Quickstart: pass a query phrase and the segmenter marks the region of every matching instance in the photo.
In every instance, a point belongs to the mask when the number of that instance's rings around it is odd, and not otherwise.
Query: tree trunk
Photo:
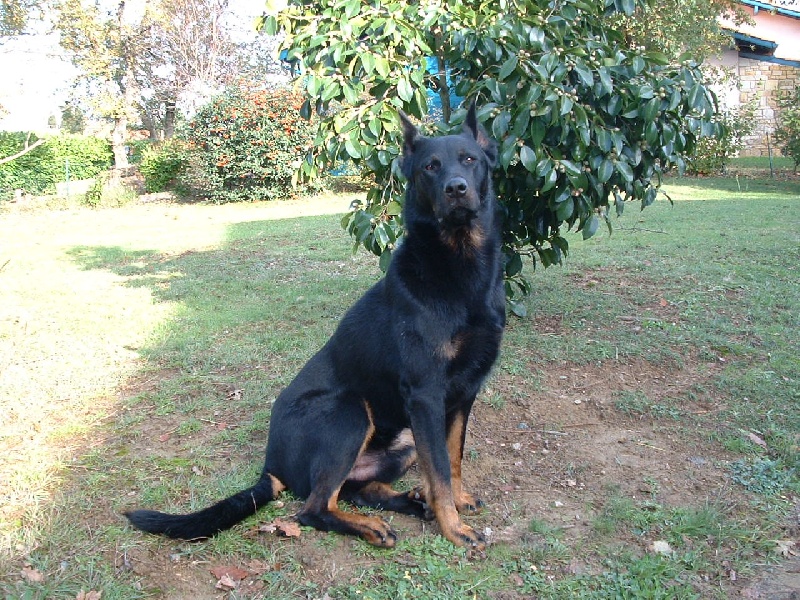
[[[175,100],[168,100],[165,104],[164,133],[164,139],[169,139],[173,137],[175,129],[176,108],[176,104]]]
[[[436,77],[437,85],[437,91],[440,97],[442,105],[443,119],[445,123],[449,123],[452,112],[452,109],[450,101],[450,90],[447,81],[447,66],[442,56],[438,55],[437,58],[437,62],[438,72]]]
[[[150,140],[154,142],[159,141],[159,134],[158,129],[156,125],[156,120],[153,116],[150,111],[143,107],[140,112],[140,116],[142,123],[149,133]]]
[[[129,166],[126,144],[127,118],[124,113],[120,116],[117,116],[114,120],[114,127],[112,133],[112,149],[114,157],[114,165],[116,169],[127,169]]]

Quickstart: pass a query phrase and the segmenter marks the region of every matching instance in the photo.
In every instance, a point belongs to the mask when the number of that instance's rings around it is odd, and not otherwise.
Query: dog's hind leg
[[[395,544],[396,534],[383,519],[342,511],[337,507],[341,491],[358,458],[364,454],[375,430],[370,411],[365,402],[359,408],[349,403],[339,403],[340,409],[337,415],[338,425],[330,424],[326,434],[318,437],[314,460],[310,470],[312,477],[311,492],[297,517],[302,524],[326,531],[332,531],[357,536],[376,546],[391,547]]]
[[[385,520],[380,518],[342,511],[337,505],[340,490],[336,489],[325,499],[326,493],[322,491],[311,495],[297,516],[301,523],[320,530],[336,532],[360,537],[372,545],[389,548],[394,546],[397,538],[396,534]]]
[[[377,481],[364,484],[356,489],[343,489],[340,497],[358,506],[374,508],[406,514],[425,520],[432,520],[435,516],[416,489],[409,492],[399,492],[393,489],[389,484]]]

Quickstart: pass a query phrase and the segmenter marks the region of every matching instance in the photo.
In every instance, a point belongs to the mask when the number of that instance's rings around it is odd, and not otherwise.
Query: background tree
[[[61,109],[61,131],[73,134],[83,134],[86,127],[86,117],[84,112],[79,106],[71,102],[67,102]]]
[[[384,267],[402,230],[399,202],[397,108],[424,120],[431,92],[448,101],[452,96],[477,99],[481,119],[500,145],[497,191],[504,210],[507,294],[530,289],[521,274],[524,256],[547,265],[559,263],[569,247],[563,232],[573,228],[590,238],[604,221],[610,228],[609,203],[621,214],[626,200],[637,200],[643,208],[656,200],[663,172],[675,166],[682,171],[700,136],[716,133],[714,96],[704,87],[697,63],[684,56],[674,61],[664,53],[630,46],[622,30],[608,27],[608,19],[650,6],[646,0],[563,0],[559,2],[502,0],[493,3],[330,0],[272,0],[260,26],[269,33],[283,35],[283,47],[301,66],[307,100],[302,113],[321,115],[315,146],[300,169],[304,177],[312,177],[344,159],[353,160],[374,182],[366,203],[344,221],[357,241],[380,256]],[[456,127],[464,112],[456,110],[445,129]]]
[[[743,22],[747,18],[739,3],[734,0],[665,0],[654,4],[642,4],[630,15],[621,14],[616,17],[616,25],[624,29],[629,46],[643,46],[650,50],[657,50],[674,59],[685,53],[690,54],[695,60],[704,60],[718,53],[731,44],[731,36],[721,28],[719,17],[724,16],[733,22]]]
[[[73,62],[81,71],[84,81],[91,91],[90,95],[97,113],[113,121],[112,144],[115,168],[128,168],[128,159],[125,144],[128,121],[135,112],[135,103],[139,94],[135,77],[135,66],[140,47],[140,32],[137,21],[137,14],[125,0],[120,0],[115,12],[104,12],[98,4],[75,0],[60,0],[55,6],[55,26],[59,33],[61,46],[71,54]]]
[[[159,0],[148,5],[143,22],[142,53],[139,57],[137,75],[140,87],[149,91],[151,95],[142,106],[145,123],[152,127],[160,120],[165,138],[171,138],[174,132],[176,109],[180,95],[190,90],[209,89],[221,90],[238,76],[235,68],[237,48],[224,21],[229,14],[228,0]]]
[[[25,32],[31,15],[41,6],[39,0],[0,0],[0,44],[4,38],[19,35]]]
[[[238,28],[236,7],[230,7],[228,0],[146,0],[134,3],[122,0],[113,11],[103,11],[102,5],[86,0],[56,0],[55,27],[61,37],[61,44],[70,54],[81,71],[87,97],[91,99],[94,111],[115,123],[115,137],[119,139],[123,124],[136,117],[151,133],[151,138],[171,137],[174,131],[176,114],[182,105],[191,109],[198,107],[244,74],[263,78],[266,71],[265,65],[252,64],[253,48],[275,43],[269,39],[234,41],[234,33]],[[120,164],[124,163],[124,142],[117,145]],[[236,33],[246,39],[241,30]]]

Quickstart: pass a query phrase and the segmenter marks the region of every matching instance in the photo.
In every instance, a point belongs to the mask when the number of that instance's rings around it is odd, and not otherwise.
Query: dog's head
[[[469,108],[461,134],[431,138],[422,135],[404,113],[399,113],[404,133],[403,160],[402,169],[413,192],[407,195],[406,203],[414,202],[415,206],[405,207],[421,216],[432,216],[443,230],[470,228],[475,218],[491,209],[491,172],[496,162],[496,143],[488,137],[477,121],[474,102]]]

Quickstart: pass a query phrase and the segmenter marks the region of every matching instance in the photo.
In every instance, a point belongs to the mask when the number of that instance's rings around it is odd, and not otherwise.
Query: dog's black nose
[[[453,177],[445,186],[445,193],[447,197],[454,199],[463,198],[468,189],[468,183],[463,177]]]

